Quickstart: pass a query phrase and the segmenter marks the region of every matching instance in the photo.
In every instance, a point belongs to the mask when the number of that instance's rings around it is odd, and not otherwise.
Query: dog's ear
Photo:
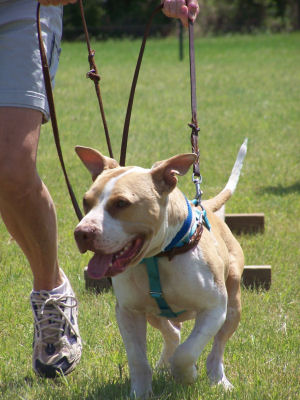
[[[75,150],[77,154],[83,163],[90,172],[92,176],[93,182],[97,176],[101,174],[103,170],[117,168],[119,165],[117,161],[111,158],[103,156],[100,152],[94,149],[86,147],[80,146],[75,146]]]
[[[196,155],[192,153],[187,153],[185,154],[177,155],[169,159],[155,163],[151,170],[152,177],[155,184],[159,191],[163,191],[170,192],[174,189],[176,185],[178,180],[176,175],[185,175],[188,171],[191,166],[196,160]]]

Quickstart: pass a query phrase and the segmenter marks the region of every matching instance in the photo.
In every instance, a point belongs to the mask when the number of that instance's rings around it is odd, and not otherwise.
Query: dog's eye
[[[120,199],[115,202],[115,207],[119,209],[122,209],[127,207],[130,206],[130,202],[126,200],[122,199]]]

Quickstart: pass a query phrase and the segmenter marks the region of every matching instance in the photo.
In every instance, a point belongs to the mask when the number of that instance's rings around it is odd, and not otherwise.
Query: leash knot
[[[96,50],[90,50],[88,56],[88,61],[91,69],[90,70],[86,75],[86,77],[98,83],[99,82],[101,78],[99,74],[97,72],[96,66],[94,61],[95,51]]]
[[[99,74],[96,73],[95,69],[91,69],[88,73],[87,71],[86,77],[90,79],[95,82],[99,82],[101,78]]]
[[[192,130],[192,134],[198,135],[198,134],[200,130],[200,128],[194,123],[189,123],[188,125]]]

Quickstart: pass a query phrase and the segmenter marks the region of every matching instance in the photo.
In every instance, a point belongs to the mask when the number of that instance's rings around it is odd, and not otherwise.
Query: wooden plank
[[[225,214],[225,223],[229,226],[230,230],[237,234],[246,233],[253,233],[264,232],[264,213],[242,213],[238,214]]]
[[[245,287],[251,289],[261,288],[267,290],[269,290],[271,285],[271,266],[269,265],[252,265],[250,266],[245,266],[244,271],[242,277],[242,281]]]
[[[98,293],[100,293],[104,291],[108,291],[111,287],[112,285],[111,280],[110,278],[94,279],[90,278],[88,275],[87,271],[87,267],[85,267],[84,272],[85,286],[86,290],[93,290]]]

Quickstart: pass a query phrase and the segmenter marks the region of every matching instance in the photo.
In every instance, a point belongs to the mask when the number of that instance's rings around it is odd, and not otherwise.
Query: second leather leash
[[[163,8],[163,4],[156,7],[152,13],[145,29],[141,46],[136,66],[132,83],[130,93],[126,114],[123,131],[121,148],[120,157],[120,165],[125,166],[127,148],[129,129],[133,104],[136,86],[145,49],[146,43],[151,27],[154,16]]]
[[[95,61],[95,51],[91,49],[90,41],[84,11],[82,0],[79,0],[79,4],[81,17],[85,36],[88,52],[88,59],[90,67],[90,71],[87,73],[87,77],[91,79],[94,83],[96,95],[97,97],[104,129],[106,140],[107,145],[110,157],[113,158],[113,153],[109,133],[105,115],[103,103],[101,95],[100,87],[99,82],[101,78],[100,78]]]
[[[193,165],[193,182],[196,188],[196,193],[195,198],[200,205],[202,192],[200,186],[202,179],[200,172],[199,159],[200,156],[198,144],[198,134],[200,130],[197,119],[197,110],[196,87],[195,55],[194,42],[194,23],[189,19],[188,25],[189,35],[189,52],[190,74],[191,102],[191,112],[192,114],[191,123],[188,125],[192,128],[191,137],[192,152],[196,154],[197,158]],[[145,30],[135,70],[130,93],[127,109],[123,132],[120,159],[120,165],[125,166],[129,129],[133,103],[136,86],[142,61],[147,40],[154,16],[163,8],[163,3],[153,11]]]
[[[42,67],[49,109],[54,137],[58,155],[65,179],[71,200],[76,214],[79,221],[81,220],[83,216],[77,201],[70,182],[67,173],[65,166],[60,143],[59,133],[56,115],[50,74],[45,50],[43,42],[40,21],[40,3],[38,3],[37,8],[37,13],[36,17],[37,23],[38,39],[40,51]]]
[[[191,107],[191,123],[188,125],[192,128],[191,137],[192,152],[196,154],[197,157],[193,165],[193,176],[192,180],[195,185],[196,192],[195,197],[197,204],[201,204],[201,200],[202,192],[200,186],[202,179],[200,171],[199,159],[200,155],[198,143],[198,134],[200,130],[197,119],[197,109],[196,86],[196,79],[195,60],[194,37],[194,24],[190,19],[188,26],[189,34],[189,53],[190,73]]]
[[[65,179],[73,206],[78,219],[81,220],[83,216],[68,178],[64,162],[60,143],[58,127],[54,103],[50,74],[43,42],[40,23],[40,3],[37,4],[37,25],[40,53],[45,85],[52,125],[57,151]],[[191,137],[192,151],[198,156],[193,166],[193,181],[196,187],[196,194],[195,198],[200,205],[201,201],[201,193],[200,184],[202,180],[200,172],[199,163],[198,134],[200,130],[198,126],[197,117],[196,85],[195,62],[194,39],[194,31],[193,22],[189,20],[188,28],[189,30],[189,47],[190,69],[191,101],[192,119],[189,125],[192,129]],[[137,62],[131,88],[123,130],[122,141],[120,156],[120,165],[125,166],[129,129],[130,123],[135,91],[146,43],[151,27],[154,16],[164,7],[161,3],[152,13],[146,27]],[[78,0],[89,54],[88,58],[90,66],[90,70],[87,75],[94,82],[104,128],[108,148],[111,158],[113,155],[100,91],[99,82],[100,78],[94,60],[94,50],[91,50],[88,33],[83,10],[82,0]]]
[[[43,42],[42,33],[40,22],[40,2],[37,6],[36,18],[37,26],[38,39],[45,87],[51,120],[53,133],[57,151],[61,166],[65,179],[73,207],[79,221],[84,217],[79,206],[73,190],[66,170],[61,147],[58,125],[57,121],[50,74],[45,50]],[[100,77],[94,59],[95,51],[91,49],[89,37],[83,7],[82,0],[79,0],[79,5],[88,51],[88,59],[90,66],[90,70],[87,75],[94,83],[97,96],[105,134],[108,150],[111,158],[113,158],[113,154],[109,134],[99,85]]]

